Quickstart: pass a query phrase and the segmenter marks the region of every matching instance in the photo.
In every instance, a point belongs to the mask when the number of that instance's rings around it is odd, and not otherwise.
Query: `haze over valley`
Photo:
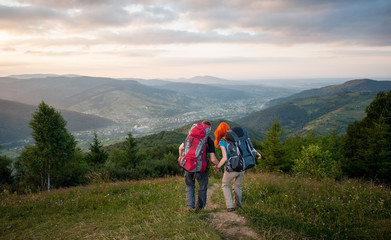
[[[200,119],[215,119],[219,118],[232,119],[237,119],[255,111],[261,110],[267,102],[274,98],[292,95],[297,89],[270,87],[262,85],[246,85],[242,83],[220,79],[216,82],[212,82],[218,78],[206,77],[198,77],[196,82],[177,82],[161,80],[147,80],[139,79],[125,80],[80,76],[69,76],[21,75],[0,78],[0,93],[2,101],[2,123],[10,116],[17,116],[18,121],[12,121],[11,127],[3,123],[1,143],[5,149],[19,141],[18,148],[30,141],[28,136],[31,131],[27,126],[35,107],[42,101],[54,107],[63,114],[75,136],[81,145],[87,145],[94,131],[98,133],[106,143],[118,141],[124,138],[129,131],[136,136],[148,134],[164,130],[177,128]],[[82,113],[84,117],[72,118],[67,111]],[[88,124],[94,116],[98,126]],[[85,127],[76,129],[72,127],[78,122]],[[7,133],[13,136],[7,137]]]
[[[260,138],[274,117],[282,119],[285,126],[286,115],[293,111],[294,119],[303,115],[296,115],[291,106],[281,112],[274,112],[279,108],[284,109],[285,102],[304,97],[324,97],[343,92],[370,92],[374,93],[362,98],[363,104],[356,103],[361,114],[346,120],[341,121],[345,124],[362,116],[365,106],[378,90],[391,88],[388,81],[358,80],[311,90],[298,89],[292,80],[292,87],[286,86],[286,88],[265,85],[258,81],[246,82],[231,81],[209,76],[191,78],[180,81],[133,79],[122,80],[109,78],[102,78],[82,76],[69,76],[21,75],[0,78],[1,114],[0,124],[2,134],[0,143],[6,151],[19,151],[26,144],[31,142],[31,130],[28,126],[31,116],[38,104],[42,101],[54,107],[61,112],[68,124],[68,128],[73,133],[81,147],[85,149],[88,145],[95,131],[107,145],[123,140],[129,131],[136,136],[140,136],[155,133],[164,130],[172,130],[201,119],[223,119],[235,121],[256,131],[256,139]],[[316,128],[316,124],[311,127],[303,123],[299,127],[293,122],[294,131]],[[326,117],[322,114],[308,121],[327,122],[333,117]],[[315,106],[318,110],[328,105],[327,101],[323,100]],[[328,124],[323,124],[323,130],[329,129],[331,124],[336,124],[339,120],[334,120]],[[340,109],[346,105],[342,104],[332,110]],[[339,98],[332,100],[340,103],[344,103]],[[307,105],[305,111],[316,105]],[[353,101],[352,95],[346,101]],[[295,106],[305,106],[296,102]],[[327,118],[322,120],[317,118]]]

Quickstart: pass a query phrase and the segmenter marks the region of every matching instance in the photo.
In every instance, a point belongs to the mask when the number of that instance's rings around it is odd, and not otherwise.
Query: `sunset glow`
[[[139,1],[100,1],[0,0],[0,76],[41,73],[50,74],[74,74],[126,78],[175,78],[208,75],[229,79],[304,78],[391,78],[391,32],[388,27],[391,22],[391,2],[386,0],[362,1],[283,1],[249,0],[243,1],[193,0],[176,2],[161,0]]]

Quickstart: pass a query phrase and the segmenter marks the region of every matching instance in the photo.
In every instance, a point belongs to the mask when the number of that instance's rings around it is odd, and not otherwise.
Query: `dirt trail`
[[[223,210],[218,212],[214,212],[210,213],[209,218],[211,222],[218,231],[222,233],[224,239],[261,239],[254,230],[246,226],[245,227],[246,220],[244,217],[240,216],[234,212],[226,212],[224,207]],[[217,208],[217,204],[216,204],[211,201],[211,197],[215,189],[221,185],[215,183],[212,187],[208,188],[207,197],[208,195],[207,204],[205,208],[207,210],[213,210]]]

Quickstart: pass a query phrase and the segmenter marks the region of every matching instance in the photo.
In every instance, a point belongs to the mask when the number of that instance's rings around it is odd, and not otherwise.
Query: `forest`
[[[104,146],[96,133],[87,153],[77,148],[75,139],[66,128],[67,123],[58,111],[43,101],[32,116],[29,126],[32,130],[33,145],[26,145],[16,160],[12,160],[5,156],[0,156],[1,191],[20,193],[28,193],[57,188],[123,180],[135,180],[148,179],[172,175],[179,175],[183,173],[177,162],[178,156],[178,145],[186,136],[186,130],[182,133],[162,132],[158,134],[142,138],[136,138],[129,132],[125,142],[111,146]],[[275,172],[287,174],[300,175],[318,179],[329,179],[342,180],[348,178],[356,178],[371,181],[377,184],[391,184],[391,91],[385,92],[378,92],[371,103],[366,107],[365,116],[362,120],[349,124],[345,133],[341,134],[335,131],[320,134],[313,130],[293,135],[286,135],[284,127],[279,119],[275,119],[268,124],[267,131],[262,141],[253,140],[253,145],[264,157],[257,162],[257,167],[249,171]],[[217,148],[217,157],[222,156]],[[211,123],[217,127],[217,121]]]

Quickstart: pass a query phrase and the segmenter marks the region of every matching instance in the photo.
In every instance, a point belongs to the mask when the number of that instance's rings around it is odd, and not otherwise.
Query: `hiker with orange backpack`
[[[186,197],[186,203],[189,211],[199,210],[205,207],[207,198],[208,172],[208,163],[209,163],[207,155],[209,153],[210,160],[215,164],[219,163],[215,155],[215,149],[213,141],[209,136],[211,129],[211,125],[210,121],[205,120],[201,123],[193,124],[185,141],[185,142],[180,145],[178,163],[185,171]],[[197,179],[199,186],[197,205],[195,207],[195,179]]]

